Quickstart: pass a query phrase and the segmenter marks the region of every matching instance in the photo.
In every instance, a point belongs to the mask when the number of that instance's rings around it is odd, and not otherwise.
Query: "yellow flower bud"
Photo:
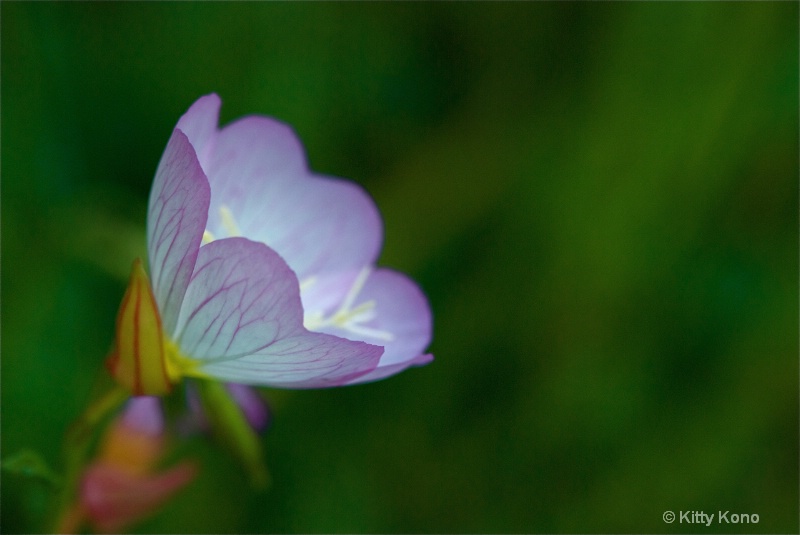
[[[122,301],[117,317],[115,346],[107,361],[107,367],[117,382],[136,395],[145,395],[158,396],[167,394],[172,390],[173,382],[168,371],[166,356],[165,341],[162,331],[162,324],[158,308],[151,286],[140,259],[136,259],[133,264],[129,284]]]

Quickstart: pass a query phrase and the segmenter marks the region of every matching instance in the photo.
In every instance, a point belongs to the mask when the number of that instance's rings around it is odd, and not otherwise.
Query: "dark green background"
[[[370,385],[322,391],[266,391],[275,418],[263,441],[273,481],[268,492],[252,493],[239,467],[214,443],[197,437],[180,451],[201,461],[201,477],[139,530],[161,532],[798,532],[798,3],[24,3],[2,2],[2,453],[35,449],[57,470],[64,429],[87,402],[113,336],[114,319],[131,261],[144,253],[145,208],[153,173],[175,122],[197,97],[213,91],[223,97],[222,123],[252,112],[275,116],[295,126],[305,145],[312,169],[357,180],[373,195],[385,218],[383,264],[408,272],[425,288],[435,313],[434,364]],[[5,532],[38,530],[48,493],[41,484],[4,473],[2,485],[2,527]],[[665,525],[663,511],[758,513],[758,525]]]

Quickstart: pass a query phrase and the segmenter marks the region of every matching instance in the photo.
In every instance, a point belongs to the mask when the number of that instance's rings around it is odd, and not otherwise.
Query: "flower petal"
[[[357,269],[325,274],[313,277],[301,285],[301,297],[305,314],[326,316],[331,314],[340,307],[361,272]]]
[[[325,334],[306,332],[302,335],[277,341],[264,351],[237,359],[213,362],[203,367],[201,371],[221,380],[245,384],[289,388],[324,388],[345,385],[372,371],[380,358],[383,348],[361,342],[355,342]]]
[[[337,336],[384,346],[384,354],[375,370],[350,382],[358,383],[376,380],[398,373],[408,367],[427,364],[433,359],[432,355],[422,353],[430,343],[432,331],[432,315],[426,298],[417,285],[410,279],[401,273],[388,269],[377,269],[369,274],[363,286],[349,307],[353,310],[372,302],[372,319],[359,323],[356,329],[351,330],[334,325],[323,326],[319,331]],[[314,311],[317,304],[329,305],[329,301],[323,293],[315,294],[316,302],[305,299],[306,309]],[[341,288],[331,291],[341,296]],[[325,281],[321,280],[320,287],[325,287]],[[377,335],[370,336],[371,331]],[[328,305],[327,312],[331,311]]]
[[[399,373],[410,367],[422,366],[431,363],[434,358],[432,354],[421,354],[413,358],[392,364],[379,364],[373,371],[358,377],[348,382],[347,385],[366,383],[380,380]]]
[[[210,188],[191,144],[183,133],[176,129],[170,138],[157,170],[150,196],[147,223],[148,250],[153,290],[160,309],[165,333],[171,333],[175,327],[183,298],[193,269],[206,223],[210,198]]]
[[[263,117],[246,117],[220,130],[204,169],[209,178],[213,195],[209,215],[208,230],[216,237],[242,235],[267,244],[282,256],[302,280],[311,275],[331,271],[357,268],[375,261],[381,245],[382,225],[379,214],[371,198],[356,184],[342,180],[314,175],[308,171],[302,146],[291,128],[275,120]]]
[[[181,130],[187,137],[194,148],[201,166],[205,168],[209,154],[213,148],[217,133],[217,126],[221,101],[218,95],[212,94],[199,98],[179,120],[176,128]]]
[[[242,238],[228,238],[211,242],[200,249],[195,270],[188,287],[178,323],[176,338],[182,353],[197,361],[200,366],[198,370],[186,373],[245,384],[293,387],[331,386],[351,380],[372,370],[378,362],[383,350],[379,347],[306,331],[303,326],[303,315],[297,278],[278,254],[265,245]]]
[[[192,463],[184,462],[160,474],[154,475],[133,474],[113,465],[104,463],[95,463],[87,469],[82,482],[81,497],[89,520],[96,529],[105,533],[119,533],[132,524],[145,518],[153,513],[172,496],[195,477],[198,468]]]

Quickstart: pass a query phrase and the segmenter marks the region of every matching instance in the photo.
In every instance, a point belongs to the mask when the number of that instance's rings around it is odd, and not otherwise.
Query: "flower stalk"
[[[73,506],[76,500],[81,478],[87,463],[93,439],[96,435],[101,424],[117,412],[130,395],[124,388],[117,385],[92,402],[69,428],[65,437],[64,450],[64,456],[66,472],[58,500],[54,519],[50,531],[54,533],[73,533],[80,527]]]
[[[268,471],[265,464],[259,435],[254,430],[241,407],[232,397],[223,384],[215,381],[205,380],[194,381],[198,387],[202,409],[210,421],[212,431],[216,438],[226,446],[243,466],[248,473],[252,487],[263,491],[269,484],[270,480]]]

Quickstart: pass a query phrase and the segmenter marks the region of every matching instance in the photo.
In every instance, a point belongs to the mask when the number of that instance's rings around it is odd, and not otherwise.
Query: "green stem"
[[[90,404],[79,418],[71,425],[66,434],[64,451],[65,455],[66,473],[63,486],[59,498],[55,517],[50,532],[55,533],[60,533],[77,529],[80,525],[74,525],[75,519],[73,506],[75,502],[77,491],[97,426],[115,412],[130,396],[129,392],[121,387],[115,386],[101,397]]]
[[[241,408],[230,395],[224,385],[216,381],[198,379],[197,383],[203,408],[212,425],[213,432],[234,455],[248,472],[253,487],[257,489],[265,489],[269,483],[269,475],[264,460],[260,439],[248,422]]]

